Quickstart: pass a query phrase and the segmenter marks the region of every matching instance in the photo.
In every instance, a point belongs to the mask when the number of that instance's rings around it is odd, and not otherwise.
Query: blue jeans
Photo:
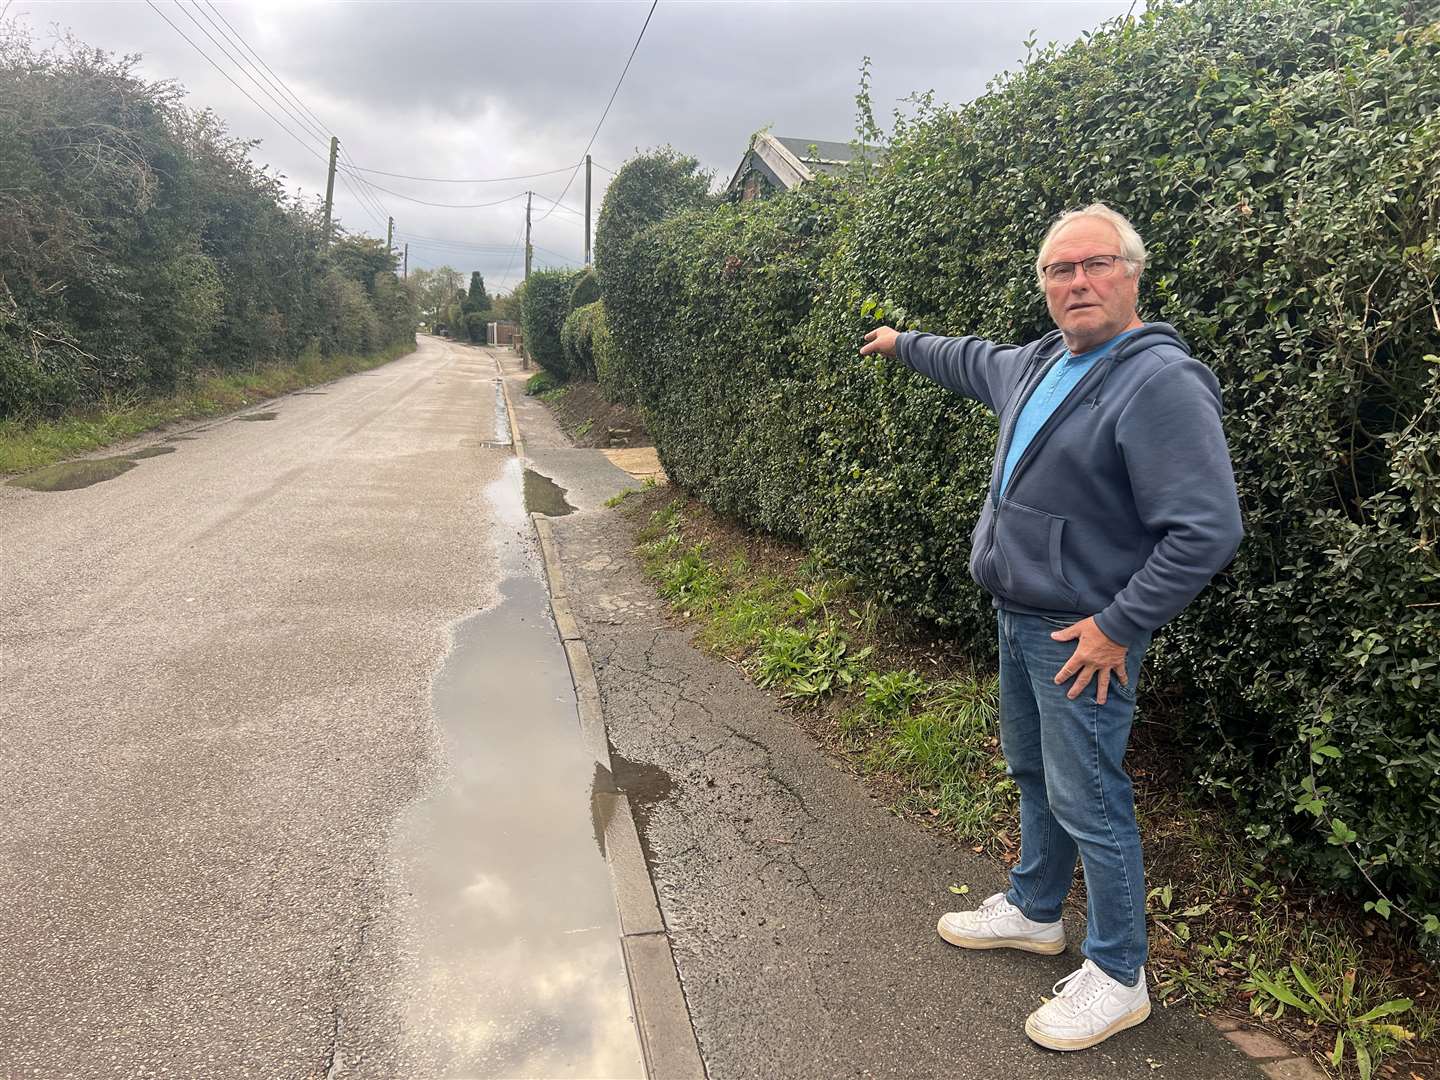
[[[1065,697],[1070,684],[1055,684],[1054,677],[1074,653],[1076,641],[1054,642],[1049,635],[1071,621],[999,611],[1001,743],[1008,769],[1020,790],[1021,858],[1011,872],[1007,899],[1033,921],[1059,921],[1078,855],[1082,862],[1088,902],[1088,926],[1082,953],[1112,977],[1133,987],[1148,956],[1145,916],[1145,886],[1131,780],[1123,765],[1133,714],[1141,662],[1150,637],[1131,643],[1126,658],[1128,687],[1111,677],[1105,705],[1098,705],[1096,679],[1073,701]]]

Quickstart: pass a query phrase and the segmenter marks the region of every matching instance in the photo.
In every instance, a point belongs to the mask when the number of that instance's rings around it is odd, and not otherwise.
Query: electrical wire
[[[652,5],[620,76],[603,112],[581,156],[581,163],[590,150],[606,118],[623,82],[658,4],[658,0],[652,0]],[[577,164],[557,203],[563,201],[579,171],[581,165]],[[553,212],[553,208],[544,215],[548,217]]]
[[[355,171],[390,177],[426,182],[465,184],[477,184],[522,180],[561,174],[575,166],[567,166],[545,172],[504,177],[465,179],[415,176],[384,171],[352,164],[350,168]]]
[[[152,0],[145,0],[148,6],[153,10],[180,36],[203,57],[228,81],[284,132],[315,157],[328,165],[328,159],[317,151],[307,142],[299,137],[277,118],[237,82],[199,46],[162,12]]]
[[[286,97],[308,117],[312,123],[286,109],[287,114],[304,125],[323,142],[328,142],[335,133],[299,97],[269,65],[228,20],[211,0],[204,1],[225,26],[223,30],[205,10],[199,9],[206,19],[224,37],[235,42],[243,52],[248,52],[253,59],[246,61],[272,88]],[[347,182],[345,186],[363,209],[382,226],[388,226],[389,210],[366,186],[363,178],[356,176],[358,189]],[[340,158],[350,159],[343,144],[339,144]],[[278,100],[270,93],[271,100]]]

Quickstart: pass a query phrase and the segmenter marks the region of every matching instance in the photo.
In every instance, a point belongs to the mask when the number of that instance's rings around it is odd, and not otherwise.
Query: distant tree
[[[479,271],[472,271],[469,286],[465,308],[467,312],[483,312],[489,310],[491,304],[490,297],[486,294],[483,276]]]
[[[394,253],[387,250],[383,241],[368,236],[343,234],[331,243],[328,254],[332,266],[345,277],[362,285],[370,296],[374,296],[376,276],[381,273],[393,273],[397,267]]]

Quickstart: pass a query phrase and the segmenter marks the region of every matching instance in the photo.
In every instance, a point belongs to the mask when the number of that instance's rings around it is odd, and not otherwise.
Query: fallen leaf
[[[950,892],[955,894],[962,895],[968,894],[970,890],[968,884],[958,886],[953,884],[948,887]]]

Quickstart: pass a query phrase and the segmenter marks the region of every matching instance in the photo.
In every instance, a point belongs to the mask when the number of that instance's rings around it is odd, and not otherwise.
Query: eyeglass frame
[[[1107,268],[1100,274],[1092,274],[1089,269],[1084,270],[1087,279],[1094,277],[1104,278],[1112,275],[1116,261],[1134,264],[1137,260],[1118,254],[1101,254],[1089,256],[1081,260],[1065,260],[1048,264],[1040,268],[1042,279],[1048,284],[1065,284],[1074,280],[1076,267],[1083,267],[1087,263],[1097,259],[1109,261],[1100,264]],[[1070,276],[1062,280],[1052,278],[1050,272],[1053,267],[1070,266]]]

